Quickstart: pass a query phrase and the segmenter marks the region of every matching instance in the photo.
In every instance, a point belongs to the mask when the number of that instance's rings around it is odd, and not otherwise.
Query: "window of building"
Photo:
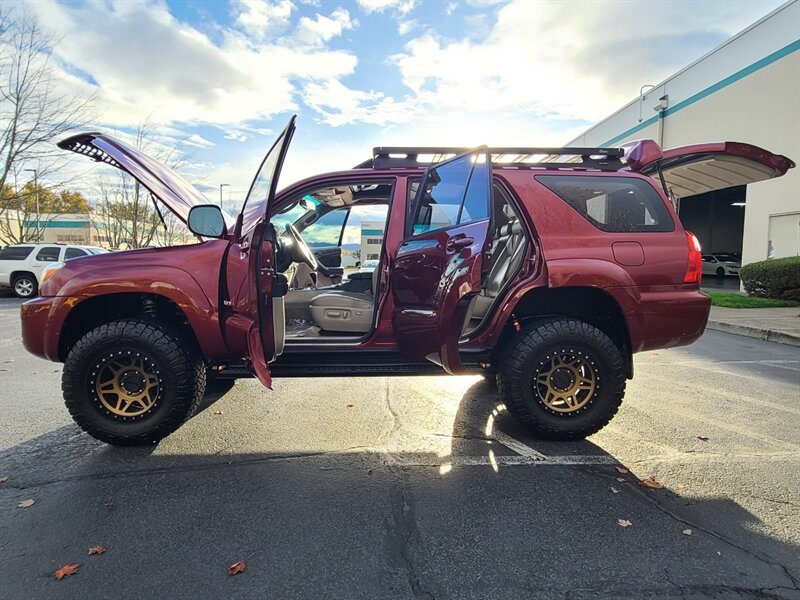
[[[0,260],[23,260],[28,257],[34,248],[33,246],[12,246],[0,250]]]
[[[536,175],[536,180],[560,197],[598,229],[609,232],[666,232],[674,230],[674,224],[661,198],[655,190],[647,181],[628,177],[608,177],[565,175]]]
[[[58,261],[60,252],[60,248],[56,247],[44,247],[36,254],[35,260],[43,262],[53,262]]]
[[[375,244],[379,245],[383,243],[383,238],[366,238],[366,243],[369,244]]]

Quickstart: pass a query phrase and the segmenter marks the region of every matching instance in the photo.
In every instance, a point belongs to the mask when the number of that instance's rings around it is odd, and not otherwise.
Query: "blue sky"
[[[113,1],[64,2],[41,0],[25,4],[59,40],[54,55],[64,90],[97,94],[93,127],[125,136],[146,120],[156,149],[177,144],[191,157],[181,168],[187,178],[216,200],[220,183],[229,183],[224,200],[240,201],[265,151],[293,112],[299,115],[298,128],[281,184],[327,170],[346,169],[368,157],[372,146],[401,144],[432,145],[560,145],[635,97],[642,84],[660,82],[781,4],[775,0],[575,2],[468,0],[323,0]]]

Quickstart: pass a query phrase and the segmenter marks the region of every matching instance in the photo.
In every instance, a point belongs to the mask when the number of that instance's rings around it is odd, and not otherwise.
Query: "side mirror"
[[[192,207],[189,213],[187,225],[191,232],[202,237],[215,238],[219,238],[226,234],[226,227],[224,218],[220,208],[215,205],[210,204],[206,205],[200,205]]]

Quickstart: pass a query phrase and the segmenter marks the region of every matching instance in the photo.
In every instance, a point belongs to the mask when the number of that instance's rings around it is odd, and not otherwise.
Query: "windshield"
[[[295,117],[292,117],[284,130],[275,141],[264,159],[247,196],[242,211],[242,232],[247,232],[265,215],[268,203],[274,194],[284,154],[293,133]]]

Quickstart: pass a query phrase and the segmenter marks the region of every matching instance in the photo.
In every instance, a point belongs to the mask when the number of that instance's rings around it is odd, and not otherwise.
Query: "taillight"
[[[693,233],[686,231],[688,246],[688,262],[685,276],[684,283],[696,283],[700,282],[702,275],[702,252],[701,245],[698,239]]]

